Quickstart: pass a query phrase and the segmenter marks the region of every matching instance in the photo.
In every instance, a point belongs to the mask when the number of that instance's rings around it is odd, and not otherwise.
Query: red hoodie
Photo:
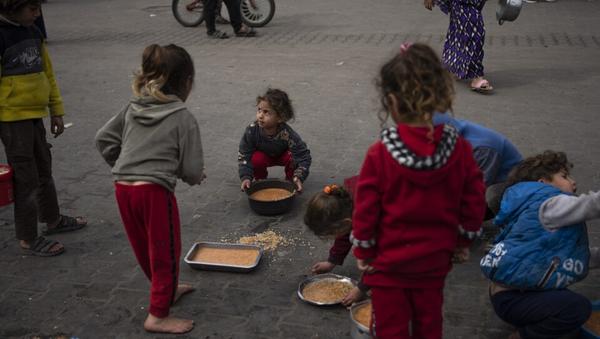
[[[401,126],[383,131],[381,140],[370,147],[363,164],[356,190],[353,223],[352,240],[355,246],[354,253],[358,259],[372,259],[371,265],[378,271],[364,276],[364,282],[370,286],[392,286],[404,288],[442,288],[445,277],[451,268],[451,258],[457,243],[459,233],[473,237],[479,231],[485,214],[485,188],[481,173],[473,157],[470,145],[450,125],[440,125],[435,127],[433,143],[428,137],[429,128]]]

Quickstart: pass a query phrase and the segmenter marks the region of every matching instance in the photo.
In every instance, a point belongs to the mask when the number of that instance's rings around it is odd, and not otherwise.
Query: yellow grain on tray
[[[364,326],[368,328],[370,328],[371,316],[372,311],[372,307],[371,303],[367,303],[360,307],[355,310],[353,316],[356,321]]]
[[[275,201],[282,200],[291,196],[292,194],[291,192],[285,189],[279,188],[266,188],[255,192],[250,195],[253,199],[260,201]]]
[[[335,279],[324,279],[322,280],[314,281],[305,286],[302,292],[303,297],[310,301],[322,303],[333,303],[340,302],[353,288],[353,284]]]
[[[200,247],[197,251],[194,257],[194,261],[198,262],[216,264],[239,266],[248,266],[253,265],[256,261],[259,251],[252,249],[217,248],[207,247]]]
[[[287,245],[291,242],[280,235],[270,230],[262,233],[257,234],[253,236],[248,236],[242,237],[237,241],[242,244],[248,244],[257,245],[261,247],[266,251],[270,251],[276,249],[280,245]]]
[[[599,336],[600,336],[600,311],[597,311],[593,312],[588,320],[584,325],[587,329],[591,331],[594,335]]]

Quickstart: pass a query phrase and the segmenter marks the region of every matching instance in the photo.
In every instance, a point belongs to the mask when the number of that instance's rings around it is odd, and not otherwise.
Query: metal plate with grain
[[[369,299],[353,304],[350,308],[351,329],[350,331],[352,339],[371,339],[372,337],[370,334],[370,329],[366,326],[358,321],[355,317],[358,310],[369,305],[372,301]]]
[[[261,247],[253,245],[239,244],[208,242],[197,242],[199,243],[194,243],[183,260],[192,268],[206,270],[214,270],[236,272],[249,272],[258,266],[263,253],[263,251]],[[195,259],[197,253],[201,248],[217,249],[240,250],[253,250],[257,251],[256,259],[251,264],[245,265],[241,265],[209,262],[205,261],[199,261]]]
[[[309,284],[320,281],[327,280],[336,280],[347,284],[353,287],[357,285],[356,281],[350,278],[343,276],[335,274],[329,273],[321,274],[309,277],[302,281],[299,285],[297,292],[298,297],[303,301],[313,305],[320,306],[327,306],[340,304],[343,298],[343,297],[333,302],[319,302],[307,299],[304,295],[303,291]]]

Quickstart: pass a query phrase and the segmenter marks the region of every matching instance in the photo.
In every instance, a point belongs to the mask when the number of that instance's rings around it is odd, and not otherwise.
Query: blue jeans
[[[522,338],[527,339],[543,339],[558,338],[578,330],[589,318],[592,310],[590,301],[583,296],[566,289],[561,290],[529,291],[512,290],[499,292],[491,297],[492,304],[497,315],[503,320],[517,328]]]

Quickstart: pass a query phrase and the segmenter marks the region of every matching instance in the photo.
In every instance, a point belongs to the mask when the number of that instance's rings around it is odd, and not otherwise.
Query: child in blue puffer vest
[[[541,154],[527,158],[513,169],[508,179],[508,187],[503,196],[499,212],[494,221],[495,225],[502,225],[503,229],[491,249],[480,261],[481,270],[490,281],[490,298],[495,311],[499,317],[517,328],[510,338],[558,338],[576,331],[591,315],[590,301],[583,296],[569,290],[568,286],[585,278],[592,260],[593,264],[599,261],[597,248],[590,252],[585,221],[600,217],[600,191],[575,196],[576,184],[569,172],[572,166],[563,152],[546,151]]]

